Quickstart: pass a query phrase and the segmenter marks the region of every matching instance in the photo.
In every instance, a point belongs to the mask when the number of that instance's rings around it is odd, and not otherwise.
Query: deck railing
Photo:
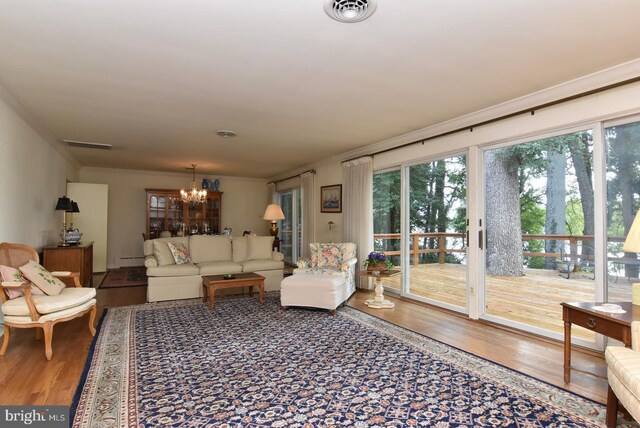
[[[433,232],[431,233],[410,233],[411,242],[410,246],[411,264],[416,265],[420,264],[420,254],[438,253],[438,264],[444,264],[446,253],[466,253],[465,233]],[[564,257],[575,262],[582,260],[594,261],[593,248],[594,235],[562,235],[556,234],[548,235],[540,234],[536,235],[530,234],[522,234],[522,241],[539,240],[562,241],[568,245],[568,252],[535,252],[523,251],[523,256],[538,256],[558,259]],[[634,258],[624,257],[607,257],[610,262],[625,265],[638,265],[640,261]],[[399,240],[402,235],[398,233],[388,233],[384,234],[374,234],[374,240]],[[437,240],[436,248],[420,248],[420,240],[425,238]],[[447,238],[457,238],[462,240],[462,245],[458,248],[447,247]],[[625,237],[609,237],[608,242],[624,242]],[[383,251],[388,256],[400,255],[400,250]],[[563,249],[566,245],[562,244],[557,247]],[[586,246],[591,251],[583,251]]]

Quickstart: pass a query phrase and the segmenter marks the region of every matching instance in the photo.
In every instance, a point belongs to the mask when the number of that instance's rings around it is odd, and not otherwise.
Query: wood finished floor
[[[603,403],[606,397],[606,366],[601,356],[589,352],[573,351],[572,383],[566,385],[562,380],[562,347],[560,343],[521,334],[476,321],[422,304],[390,298],[396,302],[396,309],[370,310],[363,301],[372,296],[370,292],[359,291],[349,301],[350,306],[404,327],[465,350]],[[36,341],[34,331],[30,329],[13,329],[6,355],[0,358],[0,405],[70,405],[82,372],[92,339],[88,330],[86,317],[57,325],[54,330],[53,357],[50,362],[46,362],[42,340]],[[105,307],[119,306],[144,303],[146,298],[146,287],[134,287],[98,290],[98,316],[102,314]]]

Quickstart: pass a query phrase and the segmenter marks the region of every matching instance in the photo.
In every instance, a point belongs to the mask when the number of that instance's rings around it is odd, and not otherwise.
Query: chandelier
[[[200,204],[206,201],[207,193],[204,189],[200,190],[196,187],[195,174],[195,169],[198,164],[192,164],[193,174],[193,178],[191,188],[190,190],[181,189],[180,192],[181,198],[183,202],[195,205],[196,204]]]

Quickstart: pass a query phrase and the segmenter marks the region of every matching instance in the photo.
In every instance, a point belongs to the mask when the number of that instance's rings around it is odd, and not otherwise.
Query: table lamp
[[[66,237],[67,224],[66,219],[66,213],[72,210],[73,208],[71,199],[66,196],[58,198],[55,210],[58,211],[63,211],[63,224],[61,237],[62,239],[62,246],[67,246]]]
[[[270,235],[277,238],[278,231],[277,222],[279,220],[284,220],[285,218],[284,214],[279,204],[269,204],[266,209],[263,218],[265,220],[271,221]]]
[[[622,248],[623,252],[629,252],[640,253],[640,209],[636,215],[632,225],[628,233],[625,241]],[[640,305],[640,283],[632,283],[632,303],[635,305]]]

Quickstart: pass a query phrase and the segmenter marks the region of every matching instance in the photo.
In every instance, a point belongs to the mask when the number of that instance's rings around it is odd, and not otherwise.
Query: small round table
[[[366,276],[370,278],[375,278],[376,285],[375,288],[375,295],[374,299],[365,300],[365,303],[368,307],[377,309],[390,308],[394,308],[395,304],[388,300],[384,299],[384,288],[382,284],[382,279],[400,274],[401,270],[389,270],[387,271],[361,271],[358,273],[362,276]]]

